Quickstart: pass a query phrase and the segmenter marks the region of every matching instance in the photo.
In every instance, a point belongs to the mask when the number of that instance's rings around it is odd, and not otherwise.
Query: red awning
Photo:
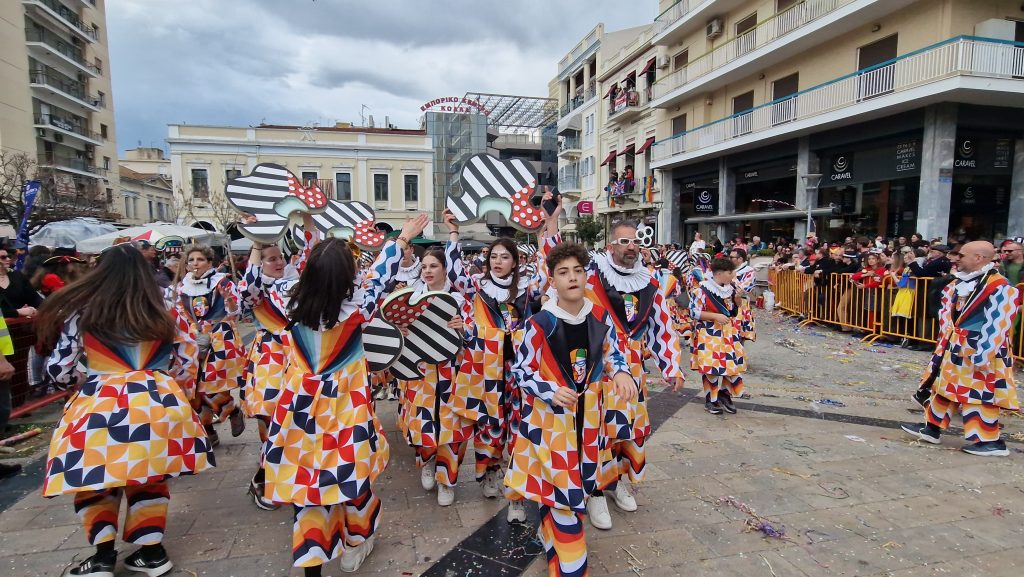
[[[605,98],[609,97],[616,88],[618,84],[612,84],[607,92],[604,96],[604,98]]]
[[[611,162],[616,158],[617,154],[615,150],[611,150],[609,154],[604,160],[601,164],[601,166],[605,166]]]
[[[648,137],[641,147],[635,151],[635,155],[639,156],[643,154],[652,146],[655,141],[655,137]]]
[[[647,63],[643,69],[641,70],[640,75],[644,75],[645,74],[653,68],[655,64],[655,60],[656,59],[652,58]]]
[[[629,144],[623,151],[618,153],[618,155],[635,154],[634,149],[635,151],[635,144]]]

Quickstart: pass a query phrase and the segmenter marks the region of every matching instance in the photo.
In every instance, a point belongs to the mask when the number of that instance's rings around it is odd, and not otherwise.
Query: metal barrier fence
[[[939,303],[937,279],[923,277],[911,279],[907,287],[884,286],[876,288],[861,288],[852,281],[852,274],[834,274],[825,279],[820,279],[792,270],[772,270],[769,274],[769,283],[775,294],[775,307],[803,320],[802,325],[818,323],[861,332],[864,342],[872,342],[884,337],[935,344],[938,337],[938,323],[937,318]],[[1024,335],[1022,302],[1018,302],[1019,309],[1011,342],[1012,355],[1019,361],[1024,362]],[[1024,296],[1024,282],[1016,286]]]

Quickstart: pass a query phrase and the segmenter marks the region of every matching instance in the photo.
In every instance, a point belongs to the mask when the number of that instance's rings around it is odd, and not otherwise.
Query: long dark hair
[[[513,260],[511,277],[512,283],[509,288],[509,298],[507,303],[512,303],[516,300],[519,281],[519,251],[517,245],[513,240],[506,238],[499,238],[487,245],[489,253],[484,266],[484,271],[486,275],[490,276],[490,255],[496,246],[501,246],[508,250]]]
[[[355,291],[356,265],[354,257],[346,241],[331,237],[321,242],[313,248],[298,282],[291,290],[288,312],[292,321],[317,329],[323,326],[328,329],[337,324],[343,303],[353,297]]]
[[[145,341],[172,341],[175,334],[175,326],[167,310],[149,265],[138,249],[128,244],[113,246],[102,254],[98,266],[82,278],[54,293],[40,307],[35,325],[39,340],[48,347],[54,346],[67,319],[76,313],[80,314],[79,327],[82,333],[89,333],[102,341],[133,343]]]

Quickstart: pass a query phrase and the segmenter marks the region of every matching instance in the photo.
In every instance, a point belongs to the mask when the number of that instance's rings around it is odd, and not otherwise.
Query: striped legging
[[[165,481],[145,485],[75,493],[74,507],[83,524],[90,545],[96,545],[115,540],[117,536],[120,504],[123,493],[128,503],[122,538],[126,542],[141,545],[155,545],[162,542],[166,524],[169,499],[169,490]]]

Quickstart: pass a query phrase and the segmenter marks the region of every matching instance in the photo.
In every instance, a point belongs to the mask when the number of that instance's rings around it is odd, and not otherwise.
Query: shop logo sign
[[[839,182],[853,179],[852,178],[852,162],[850,157],[844,154],[842,154],[833,156],[832,163],[832,173],[830,176],[830,180],[834,182]]]
[[[962,140],[957,149],[957,156],[959,157],[954,160],[954,167],[969,168],[977,168],[977,160],[973,158],[975,153],[975,148],[971,140]]]
[[[963,196],[962,205],[972,205],[976,204],[975,191],[974,193],[973,187],[966,187],[963,192]]]
[[[718,206],[717,191],[713,191],[708,189],[705,189],[695,193],[694,198],[694,208],[696,213],[704,213],[717,214],[718,210]]]

